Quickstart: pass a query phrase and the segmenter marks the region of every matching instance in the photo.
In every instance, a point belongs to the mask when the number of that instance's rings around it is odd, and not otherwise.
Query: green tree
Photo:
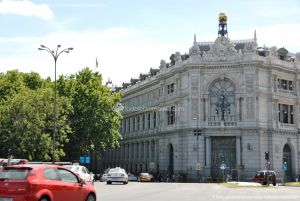
[[[66,152],[69,160],[79,159],[77,158],[83,154],[88,154],[95,151],[99,153],[111,147],[115,147],[119,146],[119,141],[122,137],[118,131],[121,119],[122,118],[120,112],[116,110],[116,108],[122,96],[120,93],[116,93],[112,94],[108,88],[102,85],[102,79],[100,74],[94,73],[89,69],[85,68],[74,76],[69,77],[67,81],[60,78],[59,83],[60,93],[66,95],[70,95],[72,100],[73,113],[71,113],[69,117],[73,133],[69,136],[70,140],[66,147]],[[65,88],[65,91],[61,90]]]
[[[24,88],[24,79],[23,74],[18,72],[17,70],[12,70],[14,71],[9,71],[5,74],[0,74],[0,101],[6,99],[8,95],[9,96],[20,91]]]
[[[0,105],[0,139],[2,150],[2,155],[6,156],[5,152],[8,148],[12,149],[12,152],[15,157],[26,158],[30,160],[47,161],[51,160],[52,146],[53,120],[53,89],[49,87],[45,88],[40,88],[36,90],[32,90],[28,88],[24,88],[17,93],[15,93],[8,97]],[[64,97],[57,99],[57,125],[58,129],[56,141],[56,152],[55,154],[56,160],[65,155],[63,150],[63,146],[68,140],[67,136],[71,131],[67,118],[71,110],[70,100]]]

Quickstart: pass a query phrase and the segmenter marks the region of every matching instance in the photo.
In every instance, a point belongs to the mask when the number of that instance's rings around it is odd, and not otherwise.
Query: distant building
[[[147,74],[140,74],[139,78],[123,84],[123,118],[120,131],[123,137],[120,148],[106,152],[101,161],[103,168],[120,166],[133,173],[146,172],[165,175],[181,174],[192,180],[204,177],[220,178],[223,173],[231,174],[233,178],[245,179],[250,178],[259,170],[266,169],[265,152],[269,152],[270,164],[270,169],[275,170],[279,178],[283,178],[283,161],[287,163],[286,176],[291,179],[300,173],[300,136],[299,127],[300,107],[299,103],[300,81],[300,53],[294,54],[289,53],[285,48],[268,47],[258,47],[255,32],[252,40],[230,40],[227,35],[227,16],[220,14],[218,36],[214,42],[198,42],[195,35],[193,44],[188,53],[183,55],[178,52],[171,55],[169,64],[162,60],[158,69],[153,69]]]

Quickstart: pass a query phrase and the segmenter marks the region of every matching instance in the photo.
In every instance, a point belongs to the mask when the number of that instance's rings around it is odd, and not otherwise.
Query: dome
[[[219,15],[219,21],[222,22],[226,22],[227,20],[227,16],[226,12],[220,12]]]

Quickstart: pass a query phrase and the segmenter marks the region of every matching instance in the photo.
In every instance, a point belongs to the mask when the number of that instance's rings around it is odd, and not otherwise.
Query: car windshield
[[[26,168],[2,168],[4,169],[0,169],[0,180],[25,180],[27,178],[28,174],[30,171],[30,169]]]

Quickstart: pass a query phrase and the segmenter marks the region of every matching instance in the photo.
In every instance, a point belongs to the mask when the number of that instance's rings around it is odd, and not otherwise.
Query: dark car
[[[260,171],[259,170],[253,178],[252,181],[255,182],[259,183],[263,185],[267,185],[268,181],[269,178],[269,184],[273,184],[273,186],[276,186],[277,181],[276,180],[276,175],[274,171],[268,170],[270,171],[264,170]]]
[[[96,192],[94,187],[89,183],[84,181],[80,176],[68,169],[61,166],[53,165],[30,165],[26,164],[24,165],[18,165],[2,167],[0,170],[0,200],[11,201],[62,201],[60,200],[69,201],[96,201]]]

